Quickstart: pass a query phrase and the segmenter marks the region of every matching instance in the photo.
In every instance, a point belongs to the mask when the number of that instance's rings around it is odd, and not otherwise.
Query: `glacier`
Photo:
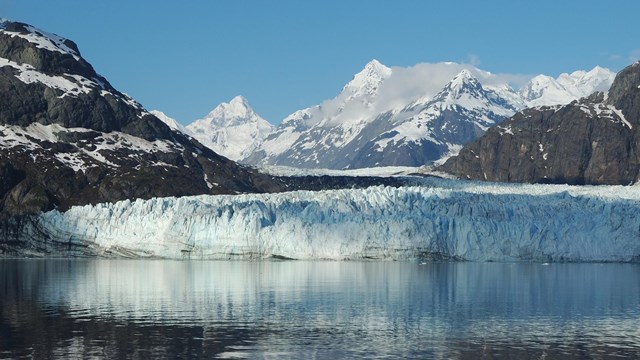
[[[20,238],[28,243],[24,254],[35,255],[39,252],[55,256],[82,255],[208,259],[252,259],[275,258],[353,260],[371,259],[400,260],[443,259],[478,261],[640,261],[640,186],[510,185],[426,178],[416,186],[316,191],[302,191],[274,194],[210,195],[174,198],[159,198],[73,207],[64,213],[54,210],[33,218],[21,230]]]

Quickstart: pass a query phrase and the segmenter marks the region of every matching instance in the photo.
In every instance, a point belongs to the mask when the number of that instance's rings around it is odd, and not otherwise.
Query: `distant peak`
[[[235,96],[229,103],[231,105],[241,105],[249,108],[247,99],[243,96],[241,95],[237,95],[239,96]]]
[[[391,76],[392,69],[380,63],[378,60],[374,59],[365,65],[364,69],[357,73],[350,82],[346,84],[342,91],[348,90],[354,92],[372,95],[377,92],[379,85],[385,80]]]
[[[464,69],[452,78],[449,84],[449,88],[456,88],[461,87],[468,84],[473,85],[478,84],[478,81],[468,69]]]
[[[530,80],[530,84],[553,83],[556,80],[552,77],[547,75],[541,74],[540,74],[534,77]]]
[[[391,75],[392,70],[388,67],[379,62],[377,59],[373,59],[365,65],[364,71],[373,72],[378,74],[385,78]]]
[[[252,109],[247,100],[247,99],[239,95],[227,102],[222,102],[202,119],[196,121],[196,123],[200,121],[217,127],[232,126],[250,122],[267,122],[263,119]]]
[[[253,111],[250,106],[246,98],[240,95],[238,95],[231,99],[228,103],[224,102],[220,104],[213,110],[217,115],[224,114],[228,117],[233,116],[247,116],[247,114]]]
[[[474,79],[476,79],[468,69],[463,69],[455,76],[454,76],[453,80],[460,79],[458,80],[468,81]]]
[[[610,70],[610,69],[602,67],[598,65],[586,73],[592,76],[596,75],[613,76],[616,74]]]
[[[365,65],[362,71],[361,71],[355,75],[353,81],[370,79],[381,80],[388,78],[391,74],[392,70],[388,67],[382,64],[378,60],[374,59]]]

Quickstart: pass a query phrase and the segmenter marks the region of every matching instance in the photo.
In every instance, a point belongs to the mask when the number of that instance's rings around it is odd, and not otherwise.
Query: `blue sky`
[[[640,13],[640,1],[579,1],[575,0],[535,1],[418,1],[339,0],[305,1],[300,0],[208,1],[111,0],[107,1],[70,0],[0,0],[0,17],[21,21],[74,40],[85,58],[118,89],[131,95],[149,109],[158,109],[185,123],[202,117],[220,102],[228,101],[236,95],[244,95],[261,116],[276,124],[293,111],[316,104],[337,94],[345,83],[370,60],[375,58],[389,66],[409,66],[424,62],[452,61],[475,64],[482,69],[497,73],[556,75],[599,65],[618,71],[640,57],[640,27],[637,20]]]

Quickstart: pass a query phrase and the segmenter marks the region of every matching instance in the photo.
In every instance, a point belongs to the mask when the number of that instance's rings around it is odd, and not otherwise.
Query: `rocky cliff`
[[[588,97],[560,106],[531,108],[518,113],[500,125],[489,130],[484,136],[464,147],[458,156],[451,158],[439,169],[462,178],[510,182],[590,184],[629,184],[639,181],[640,159],[640,61],[619,72],[607,93],[597,92]]]

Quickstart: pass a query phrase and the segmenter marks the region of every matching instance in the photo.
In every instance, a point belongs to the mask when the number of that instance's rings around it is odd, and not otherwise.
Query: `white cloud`
[[[523,86],[531,79],[532,75],[512,74],[495,74],[481,70],[469,64],[463,64],[451,62],[442,62],[440,63],[421,63],[408,67],[391,67],[392,73],[380,86],[376,100],[371,108],[366,104],[358,102],[350,102],[348,106],[344,107],[346,98],[349,94],[344,93],[335,98],[323,101],[318,108],[311,109],[312,118],[328,118],[324,125],[332,126],[347,119],[357,120],[406,106],[409,102],[423,98],[430,99],[443,89],[445,85],[465,68],[481,81],[482,86],[493,87],[500,87],[508,85],[517,90]]]
[[[407,104],[407,99],[416,99],[424,97],[433,97],[456,75],[465,68],[477,77],[484,86],[498,86],[507,84],[518,90],[533,76],[518,74],[495,74],[481,70],[470,64],[462,64],[450,62],[442,62],[440,63],[422,63],[409,67],[392,67],[392,74],[380,87],[378,99],[383,100],[379,102],[376,110],[383,111]]]
[[[469,54],[468,57],[467,63],[475,67],[477,67],[481,64],[480,59],[478,55],[471,53],[473,54]]]

